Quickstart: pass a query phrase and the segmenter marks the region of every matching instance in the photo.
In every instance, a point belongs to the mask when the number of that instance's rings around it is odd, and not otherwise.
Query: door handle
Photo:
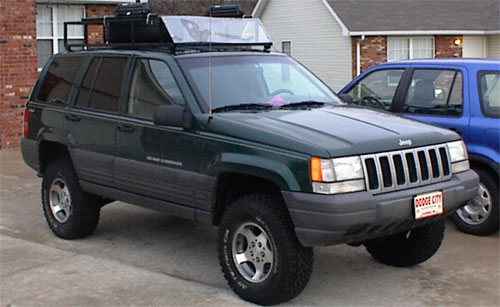
[[[448,128],[448,129],[453,131],[459,134],[460,136],[462,132],[462,130],[458,128],[457,128]]]
[[[65,117],[67,120],[77,122],[81,120],[81,117],[77,116],[79,115],[69,114],[71,115],[66,115]]]
[[[118,125],[117,128],[119,130],[126,133],[131,133],[135,131],[135,127],[129,125],[121,124],[123,125]]]

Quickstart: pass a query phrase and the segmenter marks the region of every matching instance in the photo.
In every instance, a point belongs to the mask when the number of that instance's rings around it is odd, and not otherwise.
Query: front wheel
[[[444,236],[444,229],[445,231],[444,221],[438,221],[433,223],[392,235],[371,240],[364,243],[367,250],[375,260],[384,264],[399,267],[403,267],[414,266],[427,260],[435,254],[439,248]]]
[[[260,305],[271,305],[285,302],[300,294],[307,284],[312,271],[313,253],[312,248],[302,247],[295,235],[293,225],[279,198],[269,195],[248,195],[236,201],[228,207],[221,221],[218,237],[218,251],[220,264],[225,277],[233,291],[243,299]]]
[[[452,220],[457,228],[464,233],[483,236],[491,234],[499,230],[499,201],[498,180],[496,180],[488,173],[480,169],[474,169],[480,177],[480,182],[477,196],[462,207],[456,210],[452,217]]]

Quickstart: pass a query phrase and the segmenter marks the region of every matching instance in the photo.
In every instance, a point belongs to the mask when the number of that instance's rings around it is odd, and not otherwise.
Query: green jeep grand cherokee
[[[394,266],[411,266],[425,261],[437,251],[444,235],[444,217],[477,194],[478,177],[469,167],[467,152],[460,137],[453,132],[390,114],[343,104],[330,89],[296,61],[280,53],[221,44],[217,45],[216,52],[207,52],[207,47],[194,44],[180,49],[151,48],[147,51],[111,48],[67,53],[52,57],[43,70],[26,106],[24,136],[21,143],[24,160],[42,176],[42,204],[47,221],[54,234],[66,240],[90,235],[97,226],[100,208],[107,203],[118,200],[219,226],[218,251],[222,270],[232,289],[243,299],[260,304],[276,304],[293,298],[304,289],[312,271],[313,247],[344,243],[363,245],[376,260]],[[199,18],[177,17],[188,27]],[[167,28],[176,20],[163,17]],[[238,19],[233,22],[256,22],[251,19]],[[213,28],[218,19],[212,18]]]

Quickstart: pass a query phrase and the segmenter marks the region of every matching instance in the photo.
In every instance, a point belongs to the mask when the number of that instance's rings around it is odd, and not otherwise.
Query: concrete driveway
[[[23,163],[18,150],[1,150],[0,155],[1,204],[0,209],[0,306],[31,305],[98,306],[127,305],[155,306],[164,305],[207,305],[211,306],[230,305],[247,305],[228,288],[219,268],[216,250],[216,228],[118,202],[105,206],[96,232],[88,238],[71,241],[60,240],[52,234],[45,222],[40,203],[40,179]],[[410,268],[393,268],[375,262],[364,249],[342,245],[315,249],[314,271],[308,286],[300,296],[286,304],[295,305],[375,306],[380,305],[403,306],[442,305],[465,306],[500,306],[500,254],[498,233],[488,237],[475,237],[457,232],[452,225],[448,224],[443,245],[435,256],[423,264]]]

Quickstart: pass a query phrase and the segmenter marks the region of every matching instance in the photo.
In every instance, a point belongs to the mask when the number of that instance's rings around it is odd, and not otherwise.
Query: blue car
[[[472,168],[479,174],[481,183],[477,197],[456,211],[452,218],[458,229],[469,234],[488,235],[499,230],[499,173],[500,85],[499,75],[500,67],[500,59],[433,59],[390,62],[374,66],[357,77],[338,93],[349,103],[401,114],[403,116],[450,129],[461,135],[466,144]]]

